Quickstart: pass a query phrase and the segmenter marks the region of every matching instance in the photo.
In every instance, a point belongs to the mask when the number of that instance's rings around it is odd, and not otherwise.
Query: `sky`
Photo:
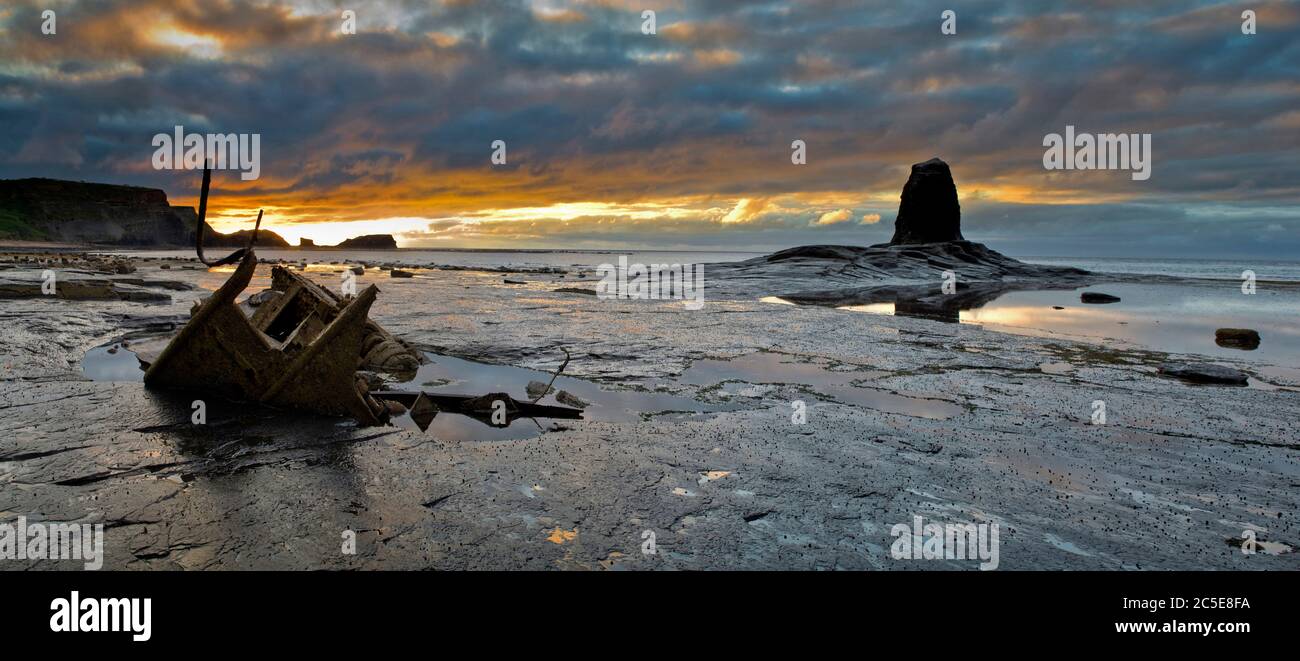
[[[374,0],[265,2],[257,0],[3,0],[0,4],[0,178],[46,177],[160,187],[174,204],[197,204],[198,172],[154,167],[154,135],[173,132],[259,134],[261,177],[245,182],[236,171],[215,172],[209,220],[220,231],[248,228],[258,209],[266,210],[263,225],[295,243],[302,236],[327,244],[359,234],[392,233],[403,247],[727,250],[771,250],[804,244],[869,244],[888,241],[910,165],[937,156],[950,163],[960,195],[964,236],[1013,255],[1245,257],[1290,259],[1300,245],[1300,2],[1215,3],[1150,1],[910,2],[667,0]],[[1127,170],[1045,170],[1044,137],[1069,125],[1081,133],[1151,133],[1151,177],[1135,181]],[[1255,11],[1256,34],[1242,34],[1243,10]],[[794,140],[806,144],[806,164],[791,163]],[[955,13],[955,34],[941,33],[945,9]],[[491,162],[496,140],[505,141],[505,165]],[[42,34],[46,9],[55,12],[55,34]],[[355,34],[345,34],[343,10],[355,11]],[[646,9],[655,11],[655,34],[644,34]]]

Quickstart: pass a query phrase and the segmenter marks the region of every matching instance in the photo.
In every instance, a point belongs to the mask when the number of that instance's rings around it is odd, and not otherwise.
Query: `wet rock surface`
[[[711,289],[703,311],[689,311],[676,302],[617,301],[553,292],[555,281],[515,287],[467,270],[393,281],[380,271],[357,277],[382,287],[371,316],[403,340],[430,352],[554,372],[566,346],[574,358],[563,373],[602,388],[668,394],[729,406],[703,415],[664,409],[617,421],[571,420],[526,439],[448,441],[410,428],[358,428],[350,422],[207,399],[207,425],[191,423],[193,394],[152,392],[135,382],[86,381],[79,369],[85,352],[134,334],[158,334],[186,319],[190,308],[223,274],[174,268],[166,273],[201,288],[175,292],[170,303],[17,299],[0,302],[4,342],[0,344],[0,517],[105,523],[106,568],[671,569],[974,569],[972,561],[892,561],[890,527],[920,515],[937,522],[999,522],[1002,569],[1285,569],[1295,555],[1245,554],[1228,543],[1248,528],[1291,549],[1299,545],[1300,463],[1294,425],[1300,409],[1294,390],[1194,387],[1158,374],[1159,365],[1192,357],[990,332],[976,327],[908,317],[867,317],[824,307],[773,305]],[[884,396],[930,401],[954,410],[930,417],[891,410]],[[1106,401],[1108,423],[1091,425],[1092,401]],[[339,552],[344,530],[357,532],[357,555]],[[640,553],[645,529],[656,532],[657,555]],[[70,568],[77,563],[32,561],[14,568]],[[796,399],[807,406],[806,425],[790,420]],[[1073,367],[1044,371],[1045,362]]]
[[[1165,363],[1158,368],[1161,374],[1195,383],[1233,385],[1244,386],[1248,384],[1249,376],[1240,370],[1212,363]]]
[[[45,271],[20,271],[0,272],[0,299],[33,298],[44,297],[74,301],[112,301],[116,300],[153,303],[166,303],[171,301],[170,291],[190,289],[191,285],[173,280],[158,280],[132,277],[102,276],[95,272],[64,270],[50,271],[59,274],[49,281],[44,275]]]
[[[539,398],[554,391],[555,390],[546,383],[539,381],[529,381],[526,386],[526,392],[529,398]]]
[[[1073,288],[1088,285],[1101,278],[1082,269],[1030,264],[1006,256],[981,244],[965,240],[924,245],[824,246],[803,246],[740,262],[706,265],[711,291],[733,296],[773,295],[800,304],[836,306],[886,302],[918,302],[922,305],[947,306],[954,312],[963,305],[991,299],[1006,292],[1025,289]],[[952,282],[952,293],[943,293],[944,282]],[[934,299],[928,304],[921,300]]]
[[[575,408],[582,409],[587,407],[590,403],[567,391],[562,390],[556,393],[556,401],[563,405]]]

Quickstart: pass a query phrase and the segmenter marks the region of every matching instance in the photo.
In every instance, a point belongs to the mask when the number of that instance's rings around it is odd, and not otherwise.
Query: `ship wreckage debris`
[[[367,379],[358,370],[411,375],[424,360],[420,354],[367,317],[380,290],[373,283],[355,296],[340,296],[302,275],[279,266],[273,267],[271,289],[259,294],[256,306],[235,302],[250,282],[259,263],[253,249],[262,217],[261,211],[248,245],[219,260],[207,260],[203,250],[203,234],[211,174],[205,169],[202,182],[195,247],[199,258],[208,267],[239,264],[229,279],[211,296],[196,304],[189,320],[155,359],[146,362],[144,380],[147,387],[209,392],[234,400],[353,418],[363,425],[383,425],[393,416],[408,412],[422,430],[441,412],[463,414],[495,427],[504,427],[521,418],[581,419],[582,410],[515,399],[508,394],[456,395],[409,390],[371,390]],[[567,355],[556,376],[570,361]]]

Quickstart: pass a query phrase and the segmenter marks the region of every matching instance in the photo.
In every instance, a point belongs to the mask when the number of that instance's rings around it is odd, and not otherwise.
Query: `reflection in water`
[[[1236,283],[1225,283],[1224,287],[1157,284],[1136,285],[1130,284],[1108,285],[1097,289],[1122,297],[1122,301],[1102,307],[1078,303],[1077,292],[1013,292],[981,308],[962,312],[962,321],[996,327],[1000,330],[1038,335],[1046,332],[1117,341],[1124,344],[1145,346],[1168,352],[1198,354],[1288,365],[1300,365],[1300,330],[1293,321],[1300,312],[1300,291],[1262,291],[1255,295],[1242,295]],[[1217,344],[1215,330],[1226,327],[1257,329],[1263,339],[1254,351]],[[1065,307],[1060,310],[1052,309],[1053,304]]]
[[[621,422],[636,421],[660,412],[682,412],[686,417],[740,408],[735,405],[707,403],[667,393],[628,389],[607,390],[594,383],[571,377],[559,376],[554,383],[554,391],[538,401],[539,404],[565,405],[554,398],[562,389],[589,403],[582,411],[582,420]],[[526,385],[531,381],[548,382],[551,376],[548,372],[510,366],[485,364],[426,352],[429,363],[422,366],[410,381],[392,386],[392,390],[423,391],[440,394],[470,394],[505,393],[520,400],[532,400],[526,394]],[[490,420],[443,411],[431,416],[421,418],[418,410],[414,419],[409,411],[393,419],[393,424],[416,431],[425,431],[433,437],[446,441],[503,440],[532,438],[548,430],[564,429],[582,423],[578,420],[556,420],[516,417],[503,426],[491,425]],[[89,379],[103,381],[142,381],[144,373],[135,355],[129,349],[116,345],[106,345],[88,351],[82,363],[83,374]]]
[[[908,303],[873,301],[872,297],[900,295],[898,290],[854,292],[857,299],[835,303],[840,310],[906,316],[983,325],[1000,331],[1039,336],[1065,335],[1081,339],[1113,341],[1120,344],[1143,346],[1166,352],[1199,354],[1300,367],[1300,326],[1293,322],[1300,314],[1300,288],[1279,286],[1259,289],[1255,295],[1243,295],[1237,282],[1225,281],[1221,286],[1214,283],[1114,283],[1064,290],[1004,291],[989,295],[965,295],[962,291],[947,297],[925,290],[920,299]],[[1262,342],[1243,346],[1216,343],[1215,330],[1222,328],[1247,328],[1259,331]],[[1096,291],[1120,296],[1122,301],[1103,306],[1080,303],[1080,292]]]
[[[143,381],[144,372],[135,353],[116,344],[92,348],[86,354],[82,362],[82,373],[88,379],[95,381]]]
[[[889,373],[884,371],[864,369],[850,365],[840,369],[828,369],[828,360],[819,358],[799,356],[770,352],[759,352],[727,360],[707,359],[695,361],[680,377],[681,382],[693,385],[712,385],[731,380],[736,380],[754,384],[784,383],[789,384],[800,384],[818,387],[847,385],[855,381],[874,379]]]
[[[887,315],[895,315],[895,304],[891,302],[880,303],[839,306],[838,309],[859,312]]]
[[[555,398],[560,391],[565,391],[589,403],[582,411],[583,420],[618,422],[636,421],[660,412],[681,412],[696,414],[736,409],[736,406],[705,403],[689,398],[661,392],[628,389],[612,390],[603,388],[595,383],[571,377],[561,376],[555,379],[553,392],[540,399],[537,403],[561,405]],[[477,393],[502,392],[526,400],[526,386],[531,381],[549,382],[551,375],[547,372],[505,365],[494,365],[430,353],[425,353],[429,363],[423,365],[410,381],[393,387],[399,390],[421,390],[434,393]],[[538,421],[528,418],[515,419],[503,427],[491,427],[473,418],[456,415],[438,414],[429,424],[427,433],[442,440],[452,441],[520,439],[534,437],[546,430],[567,428],[581,423],[567,420]],[[415,422],[406,415],[394,420],[395,425],[415,427]]]

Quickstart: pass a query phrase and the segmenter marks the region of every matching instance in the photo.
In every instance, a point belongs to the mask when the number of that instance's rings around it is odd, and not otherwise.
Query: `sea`
[[[1005,332],[1072,339],[1122,347],[1143,348],[1249,362],[1293,379],[1300,379],[1300,262],[1275,260],[1213,260],[1162,258],[1110,258],[1055,256],[1015,256],[1026,262],[1077,267],[1097,272],[1150,274],[1199,279],[1185,284],[1102,284],[1078,289],[1011,292],[978,307],[960,312],[959,323],[974,324]],[[403,249],[392,251],[285,250],[258,249],[260,258],[314,263],[350,260],[372,263],[401,263],[413,266],[479,268],[538,268],[593,269],[602,264],[617,264],[619,256],[627,256],[630,263],[711,263],[741,261],[768,253],[753,251],[564,250],[493,250]],[[1261,333],[1261,344],[1253,350],[1218,345],[1214,331],[1219,328],[1251,328]],[[1093,290],[1121,297],[1119,302],[1103,305],[1081,304],[1080,293]],[[893,314],[892,304],[845,308],[846,314]],[[128,251],[136,256],[191,257],[192,250]],[[1250,273],[1254,275],[1254,293],[1247,293],[1242,284]]]
[[[376,263],[397,261],[413,265],[472,267],[594,267],[605,263],[616,264],[619,256],[628,256],[628,262],[693,264],[739,261],[761,256],[772,251],[566,250],[535,249],[428,249],[414,248],[372,251],[360,250],[279,250],[258,248],[258,255],[264,258],[292,261],[327,262],[347,259]],[[1242,259],[1238,260],[1208,260],[1165,258],[1111,258],[1056,256],[1011,256],[1026,262],[1076,267],[1102,272],[1153,274],[1186,277],[1240,280],[1244,271],[1252,271],[1258,280],[1300,281],[1300,261]],[[192,257],[194,252],[189,249],[120,251],[143,256]],[[225,249],[209,248],[213,255],[224,253]]]

